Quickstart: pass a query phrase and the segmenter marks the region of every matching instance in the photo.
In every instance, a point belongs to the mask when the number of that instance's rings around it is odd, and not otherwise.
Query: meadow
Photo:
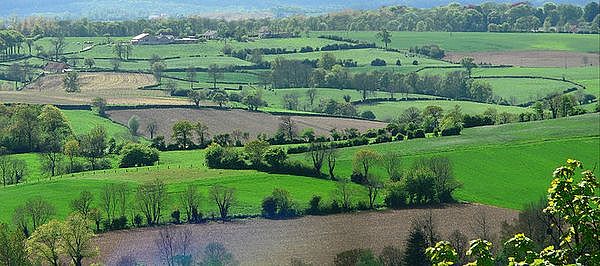
[[[433,44],[437,44],[447,51],[460,52],[501,51],[524,51],[543,50],[584,52],[597,53],[599,49],[598,44],[600,37],[598,34],[563,34],[541,33],[501,33],[479,32],[391,32],[392,35],[389,47],[399,49],[407,49],[411,47]],[[348,38],[374,42],[379,46],[383,46],[383,44],[376,36],[377,32],[371,31],[328,31],[324,32],[314,32],[315,35],[336,35]]]

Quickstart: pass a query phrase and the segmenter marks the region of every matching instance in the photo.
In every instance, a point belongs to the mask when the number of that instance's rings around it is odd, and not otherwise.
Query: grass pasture
[[[383,154],[387,152],[398,152],[403,156],[401,162],[403,168],[409,167],[413,161],[421,157],[440,156],[448,157],[453,164],[455,177],[464,184],[455,194],[458,199],[472,202],[476,202],[514,209],[519,209],[529,202],[535,201],[544,196],[550,183],[552,171],[570,158],[581,160],[590,169],[600,162],[600,114],[590,114],[581,116],[541,121],[464,129],[461,136],[411,140],[400,142],[372,145],[368,147]],[[348,177],[352,172],[352,157],[355,152],[365,147],[341,148],[336,171],[337,176]],[[386,176],[384,169],[378,166],[372,170],[375,175]],[[292,159],[307,160],[304,155],[293,155]]]
[[[575,86],[572,84],[560,81],[537,79],[507,78],[489,78],[485,79],[479,79],[475,80],[488,83],[492,86],[493,94],[499,96],[510,102],[512,98],[516,101],[510,104],[519,104],[537,100],[553,93],[560,93]]]
[[[600,40],[600,35],[596,34],[564,34],[542,33],[501,33],[479,32],[396,32],[392,32],[390,47],[398,49],[407,49],[416,45],[420,46],[431,44],[437,44],[447,51],[458,52],[508,51],[534,51],[538,50],[583,52],[596,53],[600,50],[597,44]],[[316,32],[313,34],[324,35],[336,35],[348,38],[374,42],[379,46],[383,46],[383,44],[376,36],[377,32],[373,31],[355,31],[351,32],[337,31],[330,31],[326,32]]]
[[[360,112],[369,110],[373,112],[378,120],[382,120],[384,121],[397,118],[402,112],[410,107],[415,107],[421,110],[428,106],[433,105],[442,107],[446,111],[452,110],[456,105],[460,106],[463,113],[466,114],[480,114],[489,108],[494,108],[498,110],[498,112],[506,112],[518,114],[527,111],[527,109],[520,107],[481,103],[466,101],[434,100],[426,100],[420,101],[408,101],[386,102],[382,102],[371,104],[360,104],[356,106]]]

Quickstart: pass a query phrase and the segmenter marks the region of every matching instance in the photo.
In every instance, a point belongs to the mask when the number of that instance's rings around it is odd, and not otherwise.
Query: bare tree
[[[400,179],[401,175],[401,157],[399,153],[397,152],[386,152],[382,157],[382,163],[387,173],[389,178],[392,180],[398,181]]]
[[[152,225],[160,222],[161,214],[162,210],[166,203],[167,198],[166,187],[165,183],[161,179],[156,179],[147,183],[139,185],[136,192],[136,201],[138,205],[139,210],[143,213],[146,218],[148,224]]]
[[[146,126],[146,129],[150,135],[150,139],[154,139],[154,136],[157,131],[158,127],[157,121],[154,119],[150,119],[150,120]]]
[[[334,192],[334,198],[336,198],[341,204],[343,209],[346,210],[350,210],[352,206],[351,199],[354,193],[354,191],[349,181],[344,179],[345,180],[338,181],[336,185],[336,189]]]
[[[91,209],[91,205],[93,200],[93,196],[91,192],[90,192],[86,190],[81,192],[79,197],[71,201],[71,206],[72,210],[77,212],[80,213],[83,217],[87,218],[89,213]]]
[[[121,217],[125,216],[127,201],[126,199],[127,197],[128,188],[126,184],[106,184],[103,188],[100,199],[100,206],[104,209],[108,221],[111,221],[116,218],[117,210],[119,215]]]
[[[334,172],[336,165],[338,153],[336,148],[331,147],[330,145],[326,150],[326,158],[328,166],[328,170],[331,181],[336,179]]]
[[[427,214],[419,218],[415,222],[415,223],[417,227],[422,229],[422,230],[425,235],[425,239],[427,243],[427,245],[431,247],[435,245],[437,241],[439,241],[440,237],[439,233],[437,229],[437,226],[433,218],[433,214],[431,210],[428,210]]]
[[[233,203],[235,199],[235,190],[232,188],[228,188],[218,185],[210,187],[210,196],[217,206],[221,217],[221,219],[225,220],[227,218],[229,210]]]
[[[307,96],[309,100],[309,101],[311,108],[314,104],[315,99],[317,95],[317,90],[315,88],[311,88],[307,90]]]
[[[492,241],[491,237],[490,226],[490,222],[486,211],[482,209],[475,214],[471,220],[472,222],[472,228],[476,236],[481,239],[485,240]]]
[[[372,175],[367,176],[366,183],[365,185],[367,188],[369,199],[369,206],[372,210],[374,208],[375,200],[376,200],[380,190],[383,188],[383,183],[380,178],[376,176],[371,174]]]
[[[283,133],[284,137],[285,137],[289,140],[293,140],[294,138],[298,136],[298,129],[296,123],[292,120],[290,116],[284,116],[280,118],[279,131]]]
[[[63,36],[58,36],[50,41],[52,45],[53,51],[54,56],[55,60],[58,60],[60,54],[62,54],[66,46],[65,37]]]
[[[157,248],[161,258],[165,263],[165,265],[173,266],[176,265],[189,265],[191,262],[191,254],[192,232],[189,228],[169,226],[165,226],[159,231],[159,235],[155,242]]]
[[[461,232],[457,230],[455,230],[450,234],[449,239],[450,244],[451,243],[452,247],[454,247],[458,255],[458,265],[462,265],[466,263],[466,253],[469,247],[469,241],[466,235],[465,235]]]
[[[309,151],[307,155],[311,160],[316,175],[321,175],[321,169],[325,158],[327,154],[327,152],[326,148],[324,144],[320,142],[312,142],[309,147]]]
[[[51,204],[40,197],[36,197],[28,200],[26,202],[23,206],[15,210],[15,223],[22,225],[24,225],[22,229],[25,229],[31,220],[32,230],[34,232],[37,227],[46,223],[55,213],[55,207]],[[18,211],[22,213],[21,215],[17,215]]]
[[[200,202],[202,196],[195,185],[188,185],[187,189],[180,195],[180,201],[181,205],[185,207],[185,211],[188,222],[198,222],[197,219],[199,219],[198,215],[198,211]]]

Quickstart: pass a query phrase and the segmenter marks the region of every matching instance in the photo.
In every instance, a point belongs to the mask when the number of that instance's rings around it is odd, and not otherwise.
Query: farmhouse
[[[185,44],[194,43],[198,42],[198,39],[194,37],[176,38],[172,35],[166,35],[162,34],[154,36],[147,33],[143,33],[136,36],[131,39],[131,44],[136,45],[150,45],[173,44]]]
[[[213,30],[207,30],[206,32],[201,35],[201,37],[207,40],[213,40],[218,38],[218,32]]]
[[[276,33],[272,31],[269,27],[265,26],[264,26],[259,29],[258,34],[258,38],[262,39],[273,38],[288,38],[297,37],[295,34],[287,32],[278,32]]]
[[[43,68],[44,72],[57,73],[62,73],[67,71],[71,69],[70,68],[68,64],[61,62],[57,62],[49,61]]]

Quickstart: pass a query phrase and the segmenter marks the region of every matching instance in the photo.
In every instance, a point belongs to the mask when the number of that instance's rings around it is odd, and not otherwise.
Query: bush
[[[294,206],[293,202],[291,200],[289,192],[285,190],[281,189],[275,189],[270,196],[266,197],[263,201],[262,206],[262,212],[264,217],[272,219],[277,218],[282,218],[293,217],[298,215],[298,213]]]
[[[371,120],[377,119],[376,118],[375,114],[371,111],[369,110],[365,110],[367,111],[362,112],[360,116],[360,117]]]
[[[265,153],[264,158],[267,163],[271,166],[276,168],[284,165],[284,164],[287,159],[287,154],[282,148],[278,147],[274,147],[272,148],[271,148]]]
[[[377,137],[378,132],[372,129],[369,129],[368,131],[363,134],[363,136],[369,138],[373,138]]]
[[[209,168],[224,169],[246,169],[247,166],[242,157],[236,150],[226,148],[222,147],[217,144],[213,144],[207,148],[205,159],[206,163]]]
[[[143,218],[140,214],[136,214],[134,217],[134,223],[136,227],[140,227],[143,221]]]
[[[142,144],[138,144],[130,143],[123,147],[121,151],[122,158],[120,162],[119,167],[124,168],[131,167],[146,166],[150,166],[155,164],[159,159],[159,153],[157,149],[148,147]]]
[[[95,169],[90,169],[93,170],[100,170],[109,169],[113,168],[112,162],[110,159],[106,158],[102,158],[95,161]]]
[[[188,95],[191,90],[192,89],[186,88],[176,88],[170,92],[170,95],[173,96],[188,97]]]
[[[418,60],[415,60],[411,63],[414,65],[419,65],[419,64]]]
[[[441,132],[441,135],[444,136],[460,135],[461,129],[460,127],[452,127],[448,128],[444,128]]]
[[[112,230],[119,230],[126,229],[127,227],[127,219],[125,216],[121,216],[121,217],[113,219],[111,223],[110,228]]]
[[[398,66],[399,66],[403,65],[401,64],[401,60],[398,59],[395,64]]]
[[[358,172],[353,172],[351,175],[351,181],[355,183],[363,185],[367,184],[368,180],[367,179],[362,173]]]
[[[382,59],[377,58],[375,59],[371,62],[371,66],[385,66],[387,65],[386,61]]]
[[[375,143],[381,143],[390,142],[392,141],[392,137],[390,135],[386,134],[381,134],[377,136],[375,140]]]
[[[403,141],[405,139],[405,135],[404,135],[401,133],[397,133],[395,137],[395,140],[398,141]]]
[[[414,138],[425,138],[425,134],[424,130],[420,129],[418,129],[414,131]]]
[[[395,182],[388,185],[386,189],[387,191],[384,201],[385,205],[390,208],[394,209],[398,209],[406,206],[407,198],[407,194],[404,187],[403,183],[399,182]]]
[[[150,147],[155,148],[161,151],[163,151],[167,150],[167,147],[164,136],[157,136],[153,139],[151,144]]]
[[[309,203],[309,208],[307,211],[308,214],[317,214],[321,213],[320,203],[322,199],[320,196],[316,195],[314,195],[311,199]]]

